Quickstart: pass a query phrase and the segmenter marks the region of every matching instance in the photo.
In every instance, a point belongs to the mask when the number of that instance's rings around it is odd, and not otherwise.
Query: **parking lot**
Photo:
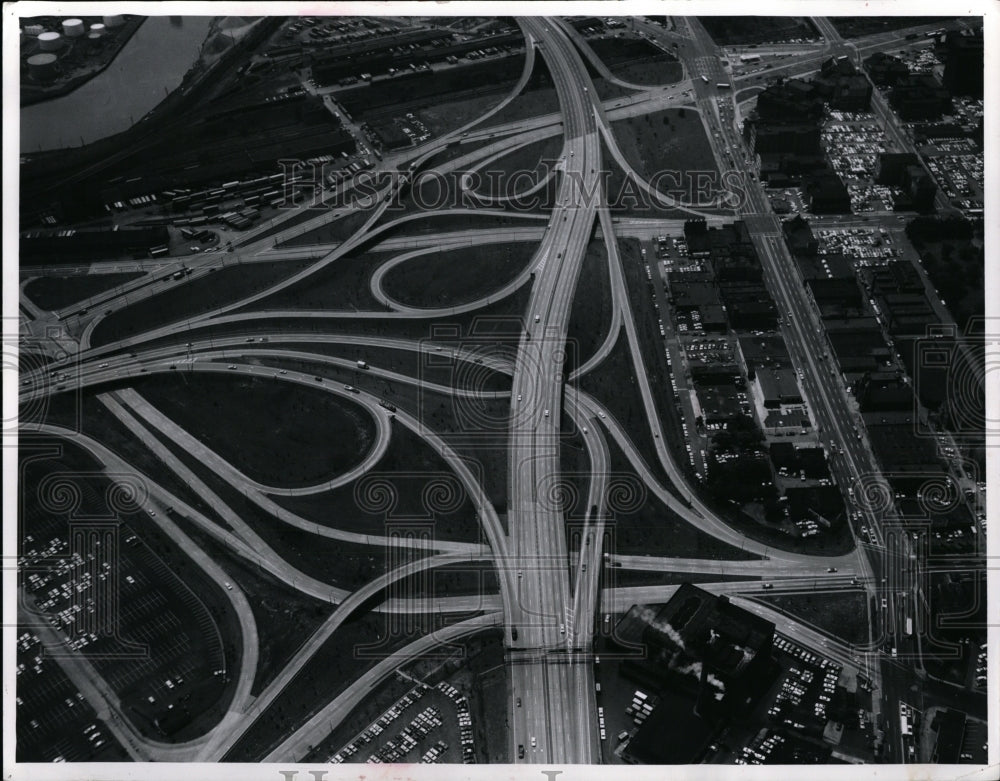
[[[471,717],[468,700],[447,682],[441,682],[434,687],[418,684],[397,701],[337,752],[326,760],[332,764],[364,762],[370,764],[411,762],[430,763],[475,763],[475,749]]]
[[[855,268],[884,266],[896,259],[899,254],[891,232],[882,227],[863,227],[861,228],[826,228],[817,230],[816,235],[819,241],[819,252],[824,253],[842,253],[852,261]]]

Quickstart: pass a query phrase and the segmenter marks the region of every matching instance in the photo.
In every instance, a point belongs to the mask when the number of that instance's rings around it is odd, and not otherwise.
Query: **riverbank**
[[[126,21],[122,30],[116,33],[113,47],[101,55],[101,62],[83,72],[48,85],[26,84],[22,80],[20,92],[20,104],[22,108],[67,95],[97,76],[109,67],[118,55],[148,17],[139,16],[130,18]]]

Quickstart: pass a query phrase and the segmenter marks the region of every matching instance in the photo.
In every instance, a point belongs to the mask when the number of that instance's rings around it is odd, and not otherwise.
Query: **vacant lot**
[[[159,284],[163,292],[150,299],[145,299],[118,310],[103,319],[92,334],[92,344],[96,346],[131,337],[149,330],[214,310],[262,291],[308,266],[312,261],[296,261],[237,263],[233,255],[218,255],[219,267],[207,276],[185,282],[175,282],[168,276]]]
[[[920,25],[935,24],[942,24],[953,19],[949,17],[891,16],[887,17],[858,15],[860,16],[831,16],[830,20],[841,35],[846,38],[860,37],[882,33]]]
[[[520,77],[524,66],[524,53],[480,61],[438,71],[404,72],[394,78],[381,80],[338,92],[337,100],[356,121],[401,116],[408,112],[415,112],[439,103],[442,97],[453,102],[492,94],[498,102],[514,85]]]
[[[670,84],[680,80],[683,74],[683,68],[676,58],[644,39],[610,37],[594,39],[587,41],[591,48],[615,76],[631,83],[650,85]]]
[[[849,643],[863,643],[869,640],[869,627],[868,600],[864,592],[848,593],[769,595],[755,596],[755,600],[774,607]]]
[[[426,106],[416,111],[416,115],[431,132],[433,136],[439,136],[466,125],[484,114],[498,104],[505,96],[501,93],[493,93],[488,95],[471,97],[465,99],[448,101]]]
[[[682,79],[684,74],[682,64],[676,60],[666,59],[661,59],[653,61],[620,65],[615,66],[611,69],[615,76],[629,83],[647,86],[667,85],[676,83]]]
[[[425,308],[441,308],[460,305],[480,300],[510,283],[523,271],[531,259],[537,246],[533,241],[524,243],[484,244],[422,255],[406,261],[390,270],[383,279],[383,290],[391,298],[406,306]]]
[[[63,276],[46,276],[31,281],[24,288],[25,295],[40,308],[47,310],[58,310],[112,289],[142,276],[141,271],[127,273],[96,274]]]
[[[543,57],[536,57],[531,75],[524,89],[496,114],[484,122],[483,127],[492,127],[556,112],[560,106],[550,71]]]
[[[805,17],[739,16],[702,16],[697,18],[719,46],[785,42],[794,39],[817,39],[821,37],[812,22]]]
[[[686,205],[708,205],[719,187],[718,170],[699,113],[681,108],[665,110],[616,121],[612,125],[618,145],[629,164],[642,178],[656,186],[657,191],[677,197]]]
[[[299,385],[245,377],[197,374],[185,376],[158,378],[136,387],[146,398],[182,427],[251,478],[265,484],[287,487],[310,485],[333,478],[357,464],[374,445],[375,426],[367,411],[338,396]]]

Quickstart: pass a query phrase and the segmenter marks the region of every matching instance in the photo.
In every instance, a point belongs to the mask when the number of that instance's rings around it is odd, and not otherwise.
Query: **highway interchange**
[[[169,519],[166,507],[175,508],[232,551],[305,594],[338,606],[261,695],[249,696],[257,655],[257,627],[239,588],[223,590],[241,621],[243,653],[238,685],[226,715],[209,733],[185,744],[167,745],[144,738],[132,727],[111,689],[83,659],[63,662],[135,760],[221,760],[355,608],[396,580],[449,562],[492,561],[499,572],[499,594],[389,600],[376,609],[389,612],[481,613],[407,646],[374,666],[268,752],[267,761],[298,760],[406,660],[443,642],[502,625],[508,672],[509,761],[546,764],[599,763],[602,755],[597,723],[592,648],[601,615],[641,602],[666,602],[676,586],[601,588],[609,440],[617,444],[649,492],[697,529],[763,558],[728,562],[671,557],[668,550],[644,557],[613,554],[609,560],[628,569],[721,574],[719,582],[703,585],[775,620],[780,632],[843,663],[866,671],[879,693],[875,708],[893,714],[909,680],[887,653],[890,643],[919,662],[919,650],[894,639],[901,619],[925,600],[916,543],[893,516],[872,502],[857,504],[878,540],[835,558],[788,553],[748,540],[707,507],[664,442],[615,238],[679,231],[683,220],[613,218],[601,186],[602,143],[616,163],[638,180],[616,144],[610,122],[676,105],[698,110],[721,170],[740,176],[745,196],[731,216],[685,207],[679,213],[706,217],[711,224],[743,218],[751,231],[772,294],[785,318],[783,332],[795,365],[803,369],[810,411],[831,452],[830,470],[837,484],[870,498],[882,490],[874,460],[837,372],[832,370],[815,308],[805,294],[767,199],[755,178],[739,134],[738,81],[721,67],[723,53],[695,18],[678,18],[675,32],[644,24],[649,36],[677,46],[686,77],[673,86],[652,89],[620,82],[576,46],[577,32],[560,19],[520,18],[527,43],[524,73],[515,88],[487,117],[500,112],[526,84],[536,57],[544,57],[558,93],[559,113],[480,130],[478,120],[413,150],[386,156],[384,166],[395,174],[356,233],[341,244],[280,248],[281,242],[342,216],[329,210],[282,228],[288,216],[235,240],[235,251],[140,263],[144,276],[80,305],[50,314],[21,299],[35,323],[59,326],[42,341],[48,351],[71,354],[64,380],[41,368],[22,374],[21,403],[38,404],[53,392],[87,389],[231,526],[227,531],[150,478],[151,516],[217,584],[227,582],[226,574]],[[391,420],[415,432],[451,466],[474,505],[487,544],[418,540],[402,542],[431,553],[350,593],[296,570],[158,439],[176,444],[284,524],[345,542],[384,546],[386,537],[345,531],[299,517],[270,498],[293,492],[252,480],[131,390],[102,391],[104,385],[175,372],[223,375],[234,373],[320,388],[364,407],[376,422],[375,446],[351,471],[295,492],[306,495],[349,484],[375,465],[391,444]],[[402,306],[382,291],[381,280],[392,266],[440,249],[472,246],[496,239],[497,231],[470,230],[387,238],[380,246],[397,253],[372,276],[371,291],[389,312],[269,310],[266,298],[314,274],[402,221],[383,223],[394,190],[457,138],[490,143],[440,167],[445,171],[486,164],[502,153],[560,133],[563,139],[555,204],[548,216],[534,215],[503,230],[503,240],[538,244],[529,266],[503,289],[468,305],[437,310]],[[426,340],[310,333],[280,327],[284,318],[406,320],[473,310],[530,286],[523,331],[513,361],[454,348],[456,361],[478,361],[509,378],[508,514],[501,520],[475,476],[447,441],[404,410],[386,410],[375,393],[349,391],[336,381],[317,383],[313,374],[268,366],[268,359],[300,358],[336,371],[354,363],[310,347],[334,345],[405,350],[427,356],[443,348]],[[646,464],[619,420],[596,399],[568,384],[563,365],[569,322],[584,256],[595,228],[606,244],[615,321],[624,331],[659,462],[669,486]],[[181,284],[202,280],[223,264],[305,261],[310,265],[258,294],[124,339],[93,345],[90,339],[107,313],[154,298],[162,288],[153,282],[185,266],[193,272]],[[746,598],[766,578],[778,594],[864,590],[872,599],[889,596],[869,647],[859,649]],[[562,508],[545,489],[560,481],[560,435],[567,420],[583,435],[591,472],[581,546],[570,550]],[[39,433],[73,438],[111,472],[132,468],[119,455],[92,438],[42,423]],[[780,68],[801,75],[848,46],[823,19],[824,46]],[[432,384],[371,360],[370,376],[473,399],[485,391]],[[601,101],[584,59],[611,81],[639,90],[630,97]],[[859,54],[902,46],[903,32],[849,44]],[[614,329],[578,375],[599,363],[614,347]],[[255,341],[238,330],[249,323],[275,325]],[[887,761],[903,761],[901,740],[893,739]],[[121,270],[122,263],[109,260],[97,270]],[[758,580],[726,580],[737,574]]]

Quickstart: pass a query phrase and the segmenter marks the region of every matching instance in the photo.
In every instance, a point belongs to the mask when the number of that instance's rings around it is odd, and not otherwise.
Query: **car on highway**
[[[518,757],[519,759],[523,759],[525,755],[525,749],[523,745],[524,744],[519,744],[518,747]]]
[[[537,743],[536,739],[533,735],[530,739],[531,745],[533,748],[537,747]]]
[[[544,415],[545,417],[549,417],[550,411],[547,409],[544,410]]]
[[[234,365],[229,365],[228,368],[230,370],[236,370],[238,366]]]

